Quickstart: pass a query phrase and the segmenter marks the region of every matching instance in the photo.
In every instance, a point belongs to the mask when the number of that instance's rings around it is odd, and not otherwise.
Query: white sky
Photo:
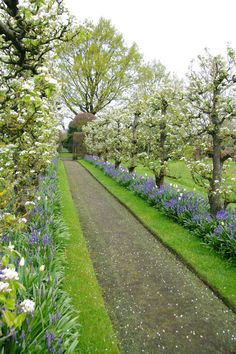
[[[111,20],[113,25],[123,34],[124,38],[129,45],[133,42],[136,42],[146,61],[150,61],[154,59],[159,60],[166,66],[168,71],[173,71],[177,73],[179,77],[183,77],[187,70],[191,60],[199,54],[203,53],[204,48],[208,47],[213,54],[224,54],[228,42],[236,49],[236,0],[128,0],[64,0],[71,13],[78,18],[79,22],[83,22],[86,17],[96,22],[101,17]]]

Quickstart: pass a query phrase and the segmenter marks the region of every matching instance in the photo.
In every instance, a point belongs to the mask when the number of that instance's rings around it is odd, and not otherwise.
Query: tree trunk
[[[222,177],[222,173],[221,152],[221,141],[218,133],[214,133],[212,136],[213,142],[213,157],[212,161],[213,165],[213,173],[212,178],[210,182],[210,189],[208,194],[208,198],[210,206],[210,212],[213,217],[215,217],[218,211],[220,211],[223,207],[222,198],[221,200],[220,194],[218,190],[220,188]]]
[[[155,172],[155,179],[156,185],[159,189],[160,187],[160,186],[164,184],[164,180],[166,173],[166,169],[164,164],[166,157],[166,150],[165,145],[167,136],[166,127],[166,122],[164,119],[160,124],[159,129],[160,127],[160,140],[159,145],[160,157],[161,165],[160,169],[159,174],[156,174]],[[164,99],[162,101],[162,108],[161,110],[162,116],[166,116],[168,106],[168,102]]]
[[[136,167],[137,166],[130,166],[128,169],[128,171],[131,175],[133,173]]]
[[[115,163],[115,169],[118,169],[120,165],[121,161],[116,160]]]
[[[160,169],[160,170],[158,174],[156,172],[155,175],[155,179],[156,185],[159,189],[164,183],[164,178],[166,174],[165,168],[163,165]]]

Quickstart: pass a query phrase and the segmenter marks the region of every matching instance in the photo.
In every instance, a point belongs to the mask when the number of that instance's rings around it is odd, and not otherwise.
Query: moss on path
[[[81,166],[74,162],[64,161],[68,175],[71,191],[80,216],[81,225],[88,244],[97,277],[102,288],[106,305],[121,344],[122,352],[127,353],[198,353],[232,353],[236,351],[236,316],[208,288],[156,239],[112,196]]]

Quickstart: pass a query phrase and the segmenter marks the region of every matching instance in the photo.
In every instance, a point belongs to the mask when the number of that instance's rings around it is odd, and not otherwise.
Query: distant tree
[[[73,152],[73,134],[76,133],[82,133],[82,127],[84,127],[88,123],[95,120],[96,118],[93,114],[89,113],[78,113],[74,118],[69,124],[68,128],[67,137],[64,142],[64,147],[68,149],[69,152]]]
[[[197,161],[189,160],[193,178],[196,183],[204,187],[208,190],[208,196],[211,214],[215,216],[220,209],[224,206],[224,198],[226,206],[229,200],[229,196],[232,192],[231,183],[225,183],[225,162],[235,156],[236,132],[235,118],[236,116],[236,55],[234,49],[228,48],[227,53],[227,59],[219,55],[213,57],[206,49],[205,56],[198,56],[198,66],[197,70],[191,69],[188,76],[189,82],[187,94],[188,110],[188,116],[192,127],[191,134],[192,139],[191,144],[200,147],[206,153],[202,155],[202,159]]]
[[[121,34],[114,28],[109,20],[101,18],[97,25],[87,21],[84,25],[80,27],[80,35],[76,37],[73,41],[61,47],[59,54],[59,68],[62,85],[62,97],[65,103],[72,112],[76,114],[80,111],[95,114],[101,111],[112,102],[121,98],[124,91],[131,86],[136,76],[136,71],[141,59],[140,55],[135,44],[129,48],[125,43]]]
[[[110,120],[109,116],[105,115],[103,117],[91,123],[89,123],[85,126],[83,127],[83,131],[85,135],[85,142],[88,153],[94,155],[99,156],[97,157],[102,158],[106,161],[107,160],[109,151],[107,142],[108,138],[110,135],[110,130],[109,128]]]

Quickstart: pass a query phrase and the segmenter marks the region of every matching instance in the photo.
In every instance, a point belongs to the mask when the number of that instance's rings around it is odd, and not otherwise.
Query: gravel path
[[[221,302],[207,287],[155,238],[111,195],[78,163],[70,161],[64,161],[74,201],[79,213],[81,224],[87,243],[99,283],[102,289],[106,305],[115,330],[119,339],[122,353],[132,354],[141,353],[178,353],[185,354],[198,353],[236,353],[236,315]]]

